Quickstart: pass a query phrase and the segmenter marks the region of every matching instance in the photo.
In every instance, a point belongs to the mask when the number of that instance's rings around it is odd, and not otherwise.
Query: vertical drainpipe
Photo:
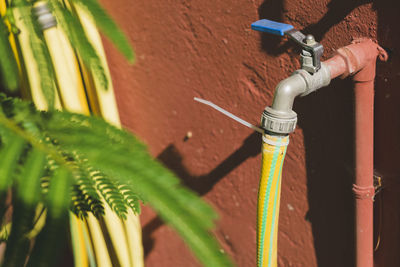
[[[355,182],[353,185],[353,189],[356,205],[355,217],[356,223],[356,242],[357,246],[356,255],[356,262],[358,267],[365,266],[373,266],[373,202],[374,198],[373,173],[373,148],[374,142],[373,138],[374,124],[374,92],[375,64],[376,56],[375,60],[371,60],[363,69],[353,76],[355,99],[355,165],[356,163]]]
[[[355,181],[353,185],[353,191],[355,198],[355,207],[356,267],[373,267],[373,203],[374,197],[373,174],[373,132],[374,122],[374,83],[377,57],[384,61],[388,60],[386,52],[375,43],[368,39],[363,39],[338,50],[336,55],[324,63],[331,69],[331,79],[341,75],[342,78],[352,75],[354,83],[355,101]]]

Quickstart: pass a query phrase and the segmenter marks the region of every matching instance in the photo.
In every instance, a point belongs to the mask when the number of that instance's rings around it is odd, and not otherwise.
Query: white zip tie
[[[254,125],[236,116],[220,107],[211,102],[200,98],[194,97],[194,100],[206,105],[207,105],[222,113],[232,119],[240,123],[245,126],[250,128],[262,134],[264,134],[265,131],[261,128]]]

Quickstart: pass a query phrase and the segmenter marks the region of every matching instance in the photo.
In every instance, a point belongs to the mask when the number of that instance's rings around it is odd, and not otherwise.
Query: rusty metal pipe
[[[355,103],[355,182],[353,185],[353,190],[355,197],[356,257],[356,267],[373,267],[373,200],[374,196],[373,175],[373,140],[374,98],[374,84],[376,64],[376,60],[378,56],[382,60],[387,60],[387,53],[375,43],[368,39],[357,41],[350,45],[338,50],[336,55],[324,63],[330,68],[332,79],[339,76],[343,78],[351,75],[354,81]]]

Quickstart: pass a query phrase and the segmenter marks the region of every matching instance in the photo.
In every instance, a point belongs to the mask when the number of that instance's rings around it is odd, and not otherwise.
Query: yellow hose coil
[[[82,224],[75,222],[80,219],[78,218],[72,214],[71,213],[69,217],[70,219],[71,241],[75,246],[74,249],[74,257],[75,267],[84,267],[89,266],[88,258],[85,254],[86,250],[85,248],[86,246],[84,236],[84,232],[85,230]]]
[[[101,116],[107,121],[121,128],[118,110],[115,99],[105,53],[102,45],[101,38],[91,17],[81,7],[76,7],[75,11],[78,15],[87,36],[100,58],[109,82],[107,91],[94,79],[94,75],[90,71],[79,59],[62,29],[55,27],[48,28],[43,31],[44,38],[51,57],[57,80],[58,93],[55,94],[55,107],[59,109],[63,106],[66,110],[89,115],[89,106],[96,115]],[[94,266],[103,267],[119,266],[124,267],[143,267],[143,250],[141,240],[141,228],[138,215],[129,210],[126,220],[121,220],[102,200],[105,206],[104,225],[91,214],[84,220],[78,219],[74,214],[70,213],[71,238],[73,245],[75,266],[82,267]],[[40,86],[40,76],[30,44],[29,30],[25,29],[20,12],[16,7],[13,11],[16,26],[22,31],[17,35],[18,42],[17,46],[22,56],[23,66],[27,81],[28,93],[25,97],[30,97],[38,109],[44,110],[48,109],[47,103]],[[5,1],[0,7],[0,12],[5,12]],[[111,242],[107,244],[105,234]],[[110,258],[110,252],[117,257]],[[34,5],[44,4],[39,2]]]
[[[280,202],[281,182],[281,174],[287,146],[289,141],[289,136],[275,136],[264,134],[263,136],[262,153],[262,166],[258,197],[257,230],[257,267],[277,267],[277,240]]]
[[[20,7],[11,9],[15,20],[15,25],[21,31],[15,36],[13,35],[16,40],[16,46],[20,52],[15,51],[15,53],[21,55],[19,60],[20,64],[23,69],[21,70],[22,74],[23,83],[22,94],[25,99],[30,99],[35,105],[37,109],[42,110],[47,110],[48,108],[46,98],[41,90],[41,86],[39,70],[34,55],[34,53],[31,47],[31,36],[28,29],[25,25],[23,21],[23,17],[20,11]],[[61,109],[61,105],[59,97],[57,92],[55,92],[55,109]]]
[[[83,85],[77,60],[74,51],[69,42],[64,32],[57,27],[51,27],[43,31],[44,36],[53,64],[57,80],[57,83],[62,102],[63,107],[70,112],[81,113],[89,116],[89,109]]]
[[[93,73],[84,74],[88,79],[85,78],[85,83],[90,83],[90,86],[86,86],[86,90],[88,94],[91,106],[97,106],[91,110],[97,110],[96,115],[100,115],[108,122],[117,127],[121,127],[121,124],[117,104],[115,98],[111,75],[108,66],[107,61],[100,34],[93,19],[81,4],[75,3],[73,6],[88,39],[94,48],[101,61],[103,69],[109,83],[103,85],[102,82],[98,81]]]

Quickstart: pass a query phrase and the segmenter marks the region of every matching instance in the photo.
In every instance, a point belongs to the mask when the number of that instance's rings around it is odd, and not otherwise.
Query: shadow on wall
[[[321,40],[331,27],[342,21],[352,10],[361,5],[372,2],[372,0],[332,0],[328,5],[328,12],[323,17],[323,18],[316,23],[308,26],[300,30],[306,34],[313,34],[316,40]],[[293,42],[285,42],[282,44],[282,40],[280,36],[261,34],[261,48],[270,54],[275,55],[279,55],[283,53],[287,53],[288,50],[294,48],[300,50],[298,46],[295,46]],[[270,19],[278,22],[283,20],[284,0],[265,0],[260,6],[258,10],[260,20],[261,19]]]
[[[382,174],[384,185],[380,198],[382,205],[376,206],[377,212],[376,222],[378,232],[381,228],[380,241],[380,245],[375,254],[375,262],[377,266],[394,267],[400,266],[400,256],[399,252],[400,244],[400,196],[399,192],[400,188],[400,163],[399,165],[400,145],[399,139],[400,133],[400,121],[399,117],[400,111],[400,92],[399,88],[400,80],[400,58],[399,54],[400,42],[400,37],[398,29],[399,17],[398,7],[396,7],[397,1],[385,0],[374,0],[373,7],[378,11],[378,40],[381,46],[387,48],[391,52],[389,62],[380,64],[377,70],[375,104],[375,168]]]
[[[305,218],[311,222],[315,250],[318,266],[334,267],[339,266],[347,267],[354,266],[354,203],[352,193],[352,184],[354,177],[354,162],[353,158],[354,152],[353,142],[354,138],[353,98],[352,86],[350,80],[340,81],[333,81],[330,87],[325,88],[317,93],[297,100],[294,107],[299,116],[299,126],[303,129],[306,152],[307,186],[309,210]]]
[[[182,179],[183,184],[199,194],[204,195],[209,192],[218,181],[224,177],[249,158],[254,157],[261,153],[260,149],[261,145],[261,138],[259,133],[254,132],[245,139],[241,147],[233,153],[214,169],[207,174],[196,176],[191,175],[182,162],[182,157],[175,147],[174,145],[170,145],[160,153],[160,155],[156,158],[161,161],[166,167],[173,171],[176,175]],[[152,237],[152,233],[163,224],[162,220],[157,217],[144,226],[143,231],[143,240],[145,255],[146,257],[154,245],[154,240]]]

